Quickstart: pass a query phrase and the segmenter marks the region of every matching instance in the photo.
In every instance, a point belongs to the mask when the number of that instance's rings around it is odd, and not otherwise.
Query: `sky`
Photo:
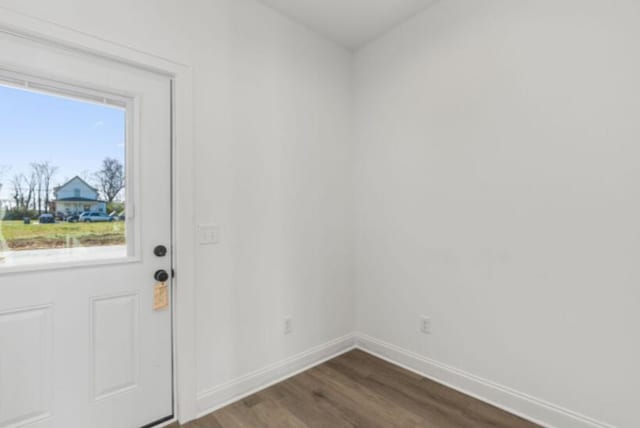
[[[106,157],[116,158],[124,164],[125,121],[126,113],[124,109],[25,90],[0,85],[0,181],[3,185],[0,191],[0,200],[11,199],[12,192],[11,178],[18,173],[30,174],[30,163],[48,161],[59,168],[51,183],[56,186],[77,175],[90,177],[101,168],[102,160]],[[96,184],[90,179],[89,184]]]

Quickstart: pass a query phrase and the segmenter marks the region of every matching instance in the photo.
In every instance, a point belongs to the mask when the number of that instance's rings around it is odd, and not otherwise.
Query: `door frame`
[[[172,318],[173,365],[173,410],[174,418],[161,425],[167,425],[177,420],[184,423],[197,417],[196,397],[195,318],[195,198],[192,190],[195,183],[193,168],[195,160],[193,109],[193,67],[187,64],[141,51],[135,48],[111,42],[0,6],[0,32],[13,34],[21,37],[59,46],[96,57],[102,58],[165,75],[172,80],[172,165],[171,172],[173,261],[176,275],[173,281]]]

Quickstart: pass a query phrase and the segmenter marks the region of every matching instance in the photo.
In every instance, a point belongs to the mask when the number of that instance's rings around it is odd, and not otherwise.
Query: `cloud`
[[[97,128],[102,127],[104,124],[105,123],[101,120],[97,121],[94,125],[94,129]]]
[[[125,146],[125,142],[118,142],[116,145],[119,147],[123,147]]]

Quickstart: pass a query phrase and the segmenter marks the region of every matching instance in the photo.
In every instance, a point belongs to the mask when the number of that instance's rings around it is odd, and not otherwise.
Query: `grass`
[[[25,224],[21,221],[0,221],[0,243],[5,242],[10,250],[26,250],[60,248],[90,246],[119,245],[125,244],[125,222],[83,223],[69,223],[63,222],[52,224],[40,224],[36,222],[29,224]],[[0,244],[0,249],[4,245]]]

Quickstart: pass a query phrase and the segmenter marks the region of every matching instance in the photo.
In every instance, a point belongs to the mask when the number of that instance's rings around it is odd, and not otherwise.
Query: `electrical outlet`
[[[284,318],[284,334],[287,335],[292,333],[293,332],[292,317],[288,316]]]
[[[421,316],[423,317],[420,317],[420,332],[424,334],[431,334],[431,319],[425,316]]]

